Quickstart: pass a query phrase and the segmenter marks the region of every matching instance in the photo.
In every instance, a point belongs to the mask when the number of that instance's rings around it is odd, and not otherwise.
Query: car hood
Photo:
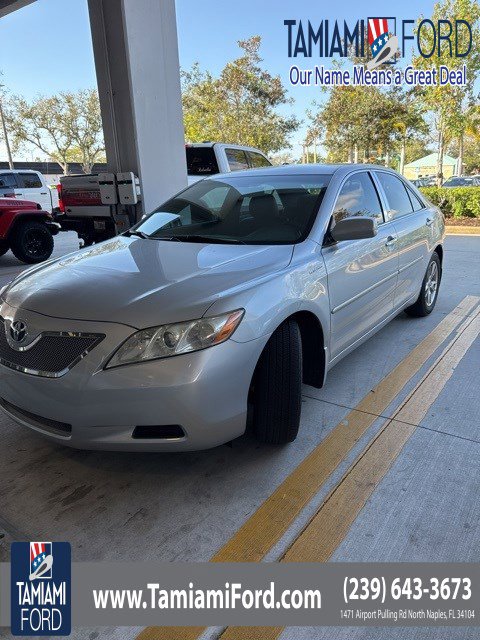
[[[135,238],[121,236],[32,269],[13,283],[4,297],[10,306],[26,309],[49,316],[82,320],[117,322],[140,328],[202,317],[213,302],[233,289],[251,285],[256,279],[265,277],[287,266],[292,256],[292,246],[262,246],[203,244]]]

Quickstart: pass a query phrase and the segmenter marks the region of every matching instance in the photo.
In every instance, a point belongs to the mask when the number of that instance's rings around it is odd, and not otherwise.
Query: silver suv
[[[369,165],[303,165],[250,170],[214,176],[195,183],[159,207],[124,235],[24,272],[1,292],[0,363],[0,403],[12,418],[54,440],[74,447],[137,450],[187,450],[211,447],[238,437],[246,430],[248,406],[252,411],[252,427],[258,439],[275,444],[294,441],[299,427],[302,383],[322,387],[328,369],[403,310],[413,316],[427,316],[435,306],[442,272],[444,216],[417,189],[393,171]]]

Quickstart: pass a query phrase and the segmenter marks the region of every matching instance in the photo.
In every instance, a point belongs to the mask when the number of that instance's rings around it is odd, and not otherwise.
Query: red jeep
[[[53,236],[58,233],[61,226],[54,222],[51,214],[41,209],[40,205],[34,202],[12,198],[0,198],[0,257],[10,249],[18,260],[30,264],[38,263],[46,260],[51,256],[54,244]]]

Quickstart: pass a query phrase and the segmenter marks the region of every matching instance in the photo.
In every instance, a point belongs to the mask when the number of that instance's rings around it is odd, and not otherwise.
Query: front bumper
[[[241,435],[245,430],[248,392],[255,365],[266,342],[266,337],[242,344],[231,340],[206,350],[150,362],[104,370],[103,366],[117,346],[134,332],[133,328],[115,323],[75,321],[48,317],[28,311],[14,309],[4,303],[0,310],[2,317],[19,318],[40,331],[63,331],[105,334],[106,338],[64,375],[58,378],[49,378],[27,374],[0,365],[0,396],[3,410],[17,422],[38,432],[53,441],[77,448],[90,449],[156,451],[195,450],[209,448],[229,441]],[[184,433],[183,437],[138,439],[132,437],[135,426],[180,425]],[[69,430],[56,429],[55,424],[69,425]]]

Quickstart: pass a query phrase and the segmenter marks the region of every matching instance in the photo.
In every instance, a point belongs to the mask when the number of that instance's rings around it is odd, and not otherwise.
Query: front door
[[[398,274],[398,260],[397,237],[393,224],[385,222],[379,197],[369,172],[361,171],[349,175],[340,189],[334,209],[332,224],[345,217],[358,216],[366,216],[376,218],[378,226],[377,236],[368,239],[345,241],[328,244],[322,248],[328,276],[331,318],[331,340],[330,347],[331,359],[335,358],[370,331],[393,312],[395,290]]]

